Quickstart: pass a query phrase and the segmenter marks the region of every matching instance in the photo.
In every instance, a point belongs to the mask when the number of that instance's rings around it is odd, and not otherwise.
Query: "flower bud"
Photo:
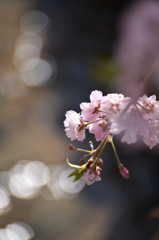
[[[89,168],[90,168],[90,166],[93,162],[92,158],[91,160],[90,158],[86,164],[86,167]]]
[[[98,166],[96,166],[95,174],[98,176],[102,175],[101,174],[100,170],[101,172],[102,169]]]
[[[70,145],[68,146],[70,150],[74,151],[78,149],[72,144],[68,144]]]
[[[98,166],[102,166],[103,164],[103,160],[100,158],[99,157],[97,164]]]
[[[94,149],[93,142],[91,141],[89,141],[89,144],[92,150]]]
[[[128,179],[129,177],[129,170],[122,165],[119,166],[120,174],[121,174],[123,178]]]

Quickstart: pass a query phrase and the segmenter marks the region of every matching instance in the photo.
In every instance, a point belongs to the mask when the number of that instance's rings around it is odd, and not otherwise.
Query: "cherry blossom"
[[[144,108],[141,108],[142,116],[143,114],[144,119],[148,120],[150,119],[152,120],[159,119],[159,101],[156,100],[156,96],[155,95],[151,95],[153,96],[147,97],[145,94],[144,96],[139,98],[138,101],[138,103]]]
[[[124,131],[125,131],[123,136],[121,140],[122,142],[126,142],[129,144],[136,143],[138,135],[139,134],[142,132],[144,132],[147,127],[145,122],[144,121],[141,117],[136,107],[135,106],[131,106],[128,110],[123,116],[119,116],[112,124],[111,129],[111,133],[114,134],[118,134]]]
[[[121,94],[114,93],[103,96],[102,92],[96,90],[91,93],[90,98],[90,103],[80,103],[81,113],[77,113],[73,110],[66,112],[66,118],[64,122],[65,130],[67,136],[73,140],[83,141],[85,137],[85,129],[87,129],[90,133],[94,135],[97,141],[101,141],[110,134],[113,135],[117,135],[123,132],[123,136],[120,141],[130,144],[136,143],[140,135],[143,139],[143,142],[150,148],[152,148],[159,143],[159,101],[157,101],[155,94],[149,97],[145,95],[137,99],[135,103],[130,104],[131,98],[125,97]],[[125,108],[128,106],[128,109]]]
[[[96,181],[101,181],[101,177],[96,174],[93,172],[91,173],[89,169],[87,169],[81,178],[87,185],[91,185],[92,184]]]
[[[151,149],[159,144],[159,103],[155,95],[149,96],[145,95],[141,96],[139,95],[144,92],[148,79],[157,79],[157,87],[159,72],[158,68],[159,60],[159,5],[158,1],[140,1],[132,4],[130,9],[123,16],[119,25],[120,29],[120,40],[115,50],[114,59],[115,64],[118,70],[118,74],[116,80],[115,86],[129,97],[125,97],[122,93],[110,93],[104,96],[101,91],[95,90],[90,93],[90,102],[82,102],[80,105],[81,112],[78,114],[72,110],[67,112],[64,123],[66,135],[73,140],[83,141],[85,137],[85,130],[94,135],[96,141],[101,141],[95,150],[92,142],[90,145],[91,150],[82,149],[69,145],[70,150],[80,151],[84,152],[84,156],[79,160],[79,166],[69,165],[77,169],[70,175],[75,175],[74,181],[80,178],[88,185],[101,180],[100,175],[100,167],[98,161],[107,143],[110,143],[114,152],[120,173],[126,180],[129,176],[129,171],[120,161],[113,140],[116,136],[120,134],[120,141],[129,144],[135,144],[140,140]]]
[[[80,104],[80,107],[82,111],[81,114],[84,120],[87,121],[92,121],[96,120],[100,115],[101,117],[101,113],[97,110],[99,110],[101,105],[101,101],[103,97],[103,95],[101,91],[95,90],[96,91],[92,91],[92,93],[90,95],[90,103],[84,102]]]
[[[149,97],[145,95],[134,100],[121,94],[114,93],[108,94],[104,96],[101,91],[94,90],[90,96],[90,103],[80,103],[81,113],[77,113],[72,110],[66,112],[66,118],[64,123],[66,135],[73,140],[83,141],[85,137],[85,130],[94,135],[96,141],[100,141],[99,145],[95,150],[92,141],[89,141],[91,150],[88,150],[74,147],[71,143],[69,146],[70,150],[86,152],[83,158],[79,160],[79,165],[68,164],[76,169],[70,176],[76,175],[74,181],[76,181],[80,178],[88,185],[101,180],[100,173],[101,160],[100,156],[107,143],[111,143],[117,162],[120,173],[126,180],[129,176],[129,170],[123,166],[119,159],[113,140],[113,136],[120,134],[122,135],[121,142],[125,142],[128,144],[135,144],[140,139],[151,149],[159,143],[159,101],[157,101],[155,94]],[[86,163],[85,160],[88,156],[90,157]]]
[[[109,119],[110,118],[114,118],[126,107],[130,100],[130,98],[125,98],[124,95],[115,93],[111,93],[113,94],[108,94],[105,96],[103,98],[101,102],[101,108],[105,114],[105,117]]]
[[[107,121],[105,120],[99,120],[101,121],[91,124],[88,126],[89,132],[95,135],[96,141],[102,141],[106,136],[107,135],[109,134],[109,127],[107,125]]]
[[[148,130],[142,133],[144,143],[151,149],[158,144],[159,144],[159,121],[157,120],[153,121],[149,121],[148,124],[149,128],[146,129]]]
[[[79,141],[83,141],[85,137],[84,121],[82,119],[80,115],[81,114],[79,114],[72,110],[68,111],[67,110],[65,117],[66,115],[66,118],[64,122],[65,130],[67,136],[73,140],[77,139]]]

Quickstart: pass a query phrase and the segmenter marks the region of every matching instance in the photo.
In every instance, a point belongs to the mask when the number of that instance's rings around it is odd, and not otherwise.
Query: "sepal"
[[[71,181],[74,182],[80,179],[83,175],[86,170],[87,166],[86,168],[86,164],[84,164],[81,166],[72,164],[68,161],[68,157],[67,159],[67,163],[70,167],[75,168],[77,168],[67,177],[75,176],[75,178]]]

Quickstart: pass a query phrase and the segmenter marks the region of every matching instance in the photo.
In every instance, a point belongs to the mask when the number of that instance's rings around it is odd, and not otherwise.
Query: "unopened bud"
[[[123,178],[128,179],[129,177],[129,170],[122,165],[119,166],[120,174],[121,174]]]
[[[99,176],[101,175],[101,172],[99,171],[103,170],[98,166],[96,168],[95,174]]]
[[[103,164],[103,160],[100,158],[99,157],[97,164],[98,166],[102,166]]]
[[[90,158],[86,164],[86,167],[89,168],[90,168],[90,167],[93,162],[92,158],[91,160]]]
[[[92,150],[94,149],[93,142],[91,141],[89,141],[89,144]]]
[[[74,151],[78,149],[76,148],[75,147],[73,144],[68,144],[70,145],[68,146],[70,150]]]

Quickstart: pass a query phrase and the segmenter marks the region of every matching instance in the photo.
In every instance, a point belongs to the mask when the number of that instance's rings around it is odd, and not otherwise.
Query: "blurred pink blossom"
[[[145,76],[152,67],[154,67],[154,72],[159,78],[159,73],[158,69],[159,63],[157,60],[159,56],[159,2],[154,0],[150,1],[141,1],[133,3],[127,11],[123,16],[120,22],[119,27],[119,40],[116,45],[114,57],[120,71],[117,83],[120,90],[129,96],[134,96],[134,95],[138,89],[138,84],[143,80]]]

